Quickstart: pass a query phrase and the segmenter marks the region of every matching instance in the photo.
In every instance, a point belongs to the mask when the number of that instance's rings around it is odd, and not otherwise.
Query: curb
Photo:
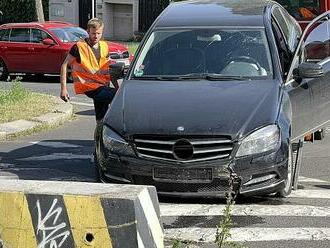
[[[1,167],[0,170],[0,179],[3,180],[18,180],[19,178],[16,174],[4,171],[1,171]],[[1,245],[0,247],[1,248]]]
[[[24,132],[34,130],[32,129],[48,126],[52,126],[59,125],[63,123],[67,120],[71,118],[73,114],[73,105],[69,103],[66,103],[56,98],[57,106],[53,110],[53,111],[43,115],[36,117],[32,118],[29,120],[18,120],[10,122],[0,124],[0,141],[6,141],[11,137]]]

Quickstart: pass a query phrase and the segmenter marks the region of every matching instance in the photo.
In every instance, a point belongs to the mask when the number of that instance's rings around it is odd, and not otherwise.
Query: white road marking
[[[322,189],[324,190],[307,190],[299,189],[297,190],[292,192],[288,198],[299,198],[320,199],[330,199],[330,190]]]
[[[39,161],[58,160],[62,160],[67,159],[65,160],[78,159],[83,160],[87,159],[90,160],[91,156],[92,155],[83,155],[68,153],[55,153],[51,154],[42,156],[35,156],[24,158],[18,159],[16,160],[25,161]]]
[[[230,232],[232,237],[229,240],[237,242],[266,241],[293,240],[311,240],[315,241],[320,240],[330,240],[330,228],[232,228]],[[199,228],[181,228],[165,229],[165,235],[167,238],[183,240],[210,242],[214,242],[216,233],[216,228]]]
[[[83,146],[70,144],[69,143],[59,142],[54,142],[38,141],[34,141],[32,142],[28,142],[31,144],[36,144],[42,146],[54,148],[76,148],[81,147]]]
[[[86,103],[80,102],[70,101],[71,104],[85,106],[93,107],[95,106],[91,103]]]
[[[251,205],[234,205],[232,212],[233,217],[234,216],[286,216],[286,217],[290,216],[308,217],[306,216],[315,217],[330,217],[330,207],[323,207],[303,205],[257,205],[253,204]],[[225,206],[224,204],[215,205],[215,204],[210,205],[194,204],[160,204],[161,217],[170,216],[212,216],[223,215],[223,213]]]
[[[330,183],[330,181],[327,181],[319,179],[311,178],[300,176],[299,177],[298,181],[299,183],[301,182],[305,182],[320,183]]]

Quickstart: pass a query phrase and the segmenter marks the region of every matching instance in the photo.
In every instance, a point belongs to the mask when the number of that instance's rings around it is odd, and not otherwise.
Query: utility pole
[[[36,7],[37,17],[38,22],[42,22],[46,21],[44,19],[44,15],[42,3],[42,0],[35,0]]]

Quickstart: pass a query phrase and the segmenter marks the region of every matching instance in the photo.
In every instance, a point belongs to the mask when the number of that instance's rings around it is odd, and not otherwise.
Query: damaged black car
[[[329,52],[316,58],[305,48],[310,44],[316,44],[319,49],[329,49],[329,12],[315,19],[303,33],[297,23],[280,4],[271,1],[253,0],[246,4],[237,4],[242,1],[214,0],[210,1],[191,1],[170,4],[157,19],[146,34],[137,51],[135,59],[110,107],[96,140],[96,168],[101,181],[149,185],[155,185],[159,194],[166,195],[223,197],[228,190],[228,180],[234,174],[239,180],[239,193],[243,195],[254,195],[275,193],[283,197],[289,195],[298,178],[300,157],[304,135],[315,131],[327,123],[330,115]]]

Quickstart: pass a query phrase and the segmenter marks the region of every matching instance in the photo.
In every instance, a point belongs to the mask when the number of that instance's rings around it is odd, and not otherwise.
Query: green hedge
[[[0,0],[0,11],[2,11],[3,12],[2,23],[19,22],[24,22],[37,21],[37,17],[35,5],[35,0]],[[49,0],[43,0],[43,8],[45,19],[45,20],[49,20]]]

